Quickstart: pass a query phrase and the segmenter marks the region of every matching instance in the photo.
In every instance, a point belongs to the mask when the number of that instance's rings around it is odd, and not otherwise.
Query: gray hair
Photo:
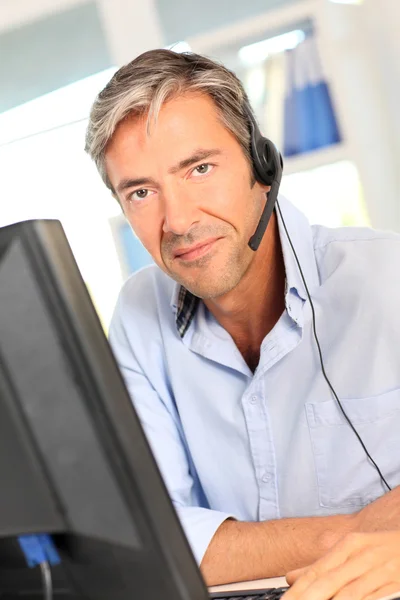
[[[107,145],[113,135],[118,124],[127,117],[133,115],[140,116],[148,113],[147,130],[152,119],[154,123],[164,102],[178,95],[187,92],[203,93],[209,95],[216,105],[221,122],[235,136],[251,166],[250,147],[250,135],[246,110],[248,99],[242,84],[235,74],[220,64],[206,57],[193,53],[178,53],[163,48],[146,52],[118,70],[97,97],[92,107],[87,130],[85,150],[95,162],[99,172],[108,188],[114,192],[106,172],[104,159]]]

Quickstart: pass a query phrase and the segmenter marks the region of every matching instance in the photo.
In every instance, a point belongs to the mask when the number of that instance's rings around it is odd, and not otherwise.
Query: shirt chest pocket
[[[368,504],[387,491],[375,468],[366,455],[359,441],[342,414],[336,400],[319,403],[306,403],[306,411],[314,457],[320,505],[327,508],[348,508],[350,512]],[[392,488],[400,483],[400,388],[379,396],[357,399],[341,400],[342,406],[386,480]]]

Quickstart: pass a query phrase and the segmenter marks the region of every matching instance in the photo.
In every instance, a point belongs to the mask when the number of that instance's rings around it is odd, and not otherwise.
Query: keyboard
[[[279,600],[284,593],[289,587],[281,587],[279,588],[269,588],[261,590],[244,590],[228,592],[215,592],[210,594],[210,599],[215,600]]]

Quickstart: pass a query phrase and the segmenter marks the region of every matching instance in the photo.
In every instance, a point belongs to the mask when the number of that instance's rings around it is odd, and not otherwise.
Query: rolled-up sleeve
[[[178,515],[194,555],[197,562],[200,565],[209,544],[215,533],[221,524],[228,518],[234,518],[229,514],[200,507],[192,506],[176,506]]]
[[[201,506],[201,495],[190,471],[189,461],[178,416],[172,404],[162,399],[150,380],[144,373],[126,334],[123,322],[117,307],[109,330],[109,339],[132,400],[141,422],[174,506],[176,510],[196,560],[200,564],[210,542],[220,525],[232,515]]]

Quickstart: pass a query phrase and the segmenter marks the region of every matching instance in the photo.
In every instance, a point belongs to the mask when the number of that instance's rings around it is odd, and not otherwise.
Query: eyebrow
[[[151,178],[141,177],[143,178],[135,178],[137,179],[128,178],[121,180],[116,189],[117,192],[119,193],[133,187],[143,186],[145,185],[156,186],[157,184],[155,180]]]
[[[222,154],[221,150],[217,149],[197,149],[192,155],[187,158],[182,160],[176,165],[170,168],[168,172],[171,174],[175,174],[181,170],[187,168],[196,163],[204,160],[208,158]],[[143,177],[139,178],[126,178],[121,181],[115,189],[119,193],[133,187],[143,186],[145,185],[156,186],[157,182],[151,177]]]
[[[174,174],[183,169],[189,167],[194,164],[201,161],[214,156],[220,155],[222,152],[218,149],[197,149],[191,156],[181,161],[175,166],[170,168],[169,171],[170,174]]]

